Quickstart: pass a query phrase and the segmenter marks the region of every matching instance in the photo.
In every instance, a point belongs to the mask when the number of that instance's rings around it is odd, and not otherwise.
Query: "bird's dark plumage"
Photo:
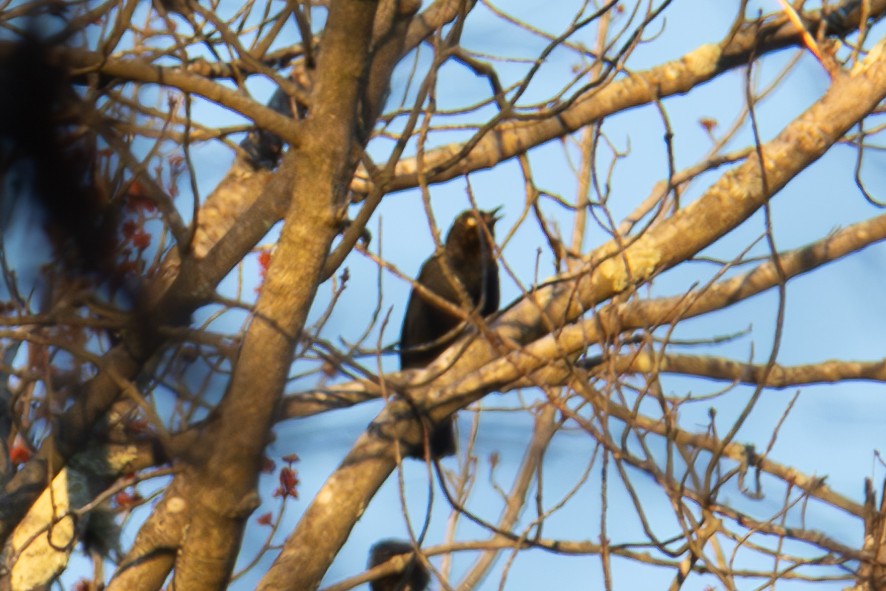
[[[498,269],[490,239],[498,210],[482,211],[467,210],[457,217],[447,235],[442,253],[435,254],[423,264],[417,282],[445,300],[468,311],[478,307],[482,317],[495,313],[499,305],[499,288]],[[402,328],[400,344],[400,360],[402,369],[421,367],[428,365],[459,337],[462,331],[457,329],[464,323],[461,319],[437,306],[413,289],[409,301]],[[431,457],[435,459],[455,453],[456,449],[452,418],[433,428],[429,440]],[[423,446],[406,451],[406,457],[424,458]],[[459,281],[470,301],[466,302],[459,295],[461,289],[452,282],[451,278]],[[444,267],[443,256],[448,263],[448,274]]]
[[[429,574],[421,562],[413,558],[402,572],[371,581],[371,591],[425,591],[429,581]],[[408,542],[396,540],[384,540],[375,544],[370,551],[369,568],[382,564],[396,555],[413,552],[413,548]]]

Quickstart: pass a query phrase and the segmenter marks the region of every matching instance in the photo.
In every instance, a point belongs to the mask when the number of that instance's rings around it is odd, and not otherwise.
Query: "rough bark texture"
[[[458,36],[474,1],[436,0],[418,18],[419,1],[330,0],[320,39],[304,39],[318,59],[302,71],[310,81],[304,87],[279,79],[308,112],[297,122],[212,79],[198,63],[169,66],[119,52],[118,45],[139,3],[133,0],[119,6],[102,47],[94,52],[58,46],[52,55],[71,69],[73,82],[94,92],[127,81],[176,89],[234,110],[291,145],[277,171],[257,170],[241,153],[222,182],[196,211],[192,237],[159,181],[149,188],[176,242],[107,353],[94,360],[91,376],[52,418],[51,434],[17,473],[3,457],[0,538],[13,562],[0,588],[43,583],[66,563],[74,536],[67,510],[76,510],[86,499],[69,500],[67,461],[91,441],[97,425],[124,392],[133,409],[143,402],[139,379],[174,328],[186,327],[193,312],[213,299],[217,285],[282,218],[282,233],[236,357],[223,399],[203,421],[187,425],[181,433],[157,435],[165,453],[148,463],[172,457],[177,472],[109,584],[112,591],[159,590],[172,574],[175,589],[220,589],[228,585],[247,519],[258,504],[257,480],[272,425],[283,417],[307,415],[383,396],[389,401],[310,504],[259,586],[263,590],[316,589],[376,492],[394,470],[401,446],[417,445],[422,435],[415,413],[427,413],[438,422],[491,392],[527,387],[574,388],[586,402],[624,424],[678,446],[754,467],[808,496],[865,521],[864,555],[856,589],[873,590],[884,586],[884,509],[869,489],[866,506],[769,457],[749,459],[746,445],[722,442],[710,433],[673,430],[670,423],[607,399],[587,383],[604,371],[650,376],[677,373],[775,388],[856,379],[886,381],[886,362],[837,361],[793,367],[732,362],[725,359],[640,352],[581,364],[578,355],[621,334],[670,324],[728,306],[886,238],[886,216],[874,217],[736,278],[717,281],[674,298],[634,299],[633,288],[691,257],[743,223],[883,102],[886,92],[886,41],[875,45],[852,71],[828,68],[835,76],[828,92],[773,139],[726,162],[740,162],[693,202],[629,238],[621,237],[580,258],[571,270],[528,292],[496,319],[452,346],[428,370],[376,376],[329,391],[282,398],[294,355],[319,285],[341,265],[387,192],[438,183],[495,165],[623,111],[688,92],[763,55],[809,43],[786,12],[738,25],[722,43],[703,45],[676,60],[640,72],[614,68],[568,101],[552,100],[528,118],[504,109],[467,142],[432,149],[401,161],[398,149],[384,167],[371,166],[363,151],[384,109],[392,72],[405,54],[425,42],[441,55],[458,48]],[[501,547],[531,543],[508,537],[555,426],[553,398],[540,414],[537,437],[485,555],[458,588],[467,589],[483,579]],[[804,13],[804,24],[822,43],[866,26],[886,13],[886,0],[846,1],[836,11]],[[707,525],[687,537],[687,552],[695,552],[677,570],[681,582],[695,566],[717,520],[731,510],[688,490],[685,498],[704,506]],[[235,79],[259,71],[276,80],[270,55],[252,55],[241,47],[231,53],[241,55],[212,74]],[[91,105],[97,131],[133,170],[145,176],[112,120]],[[610,553],[603,531],[600,544],[539,539],[530,542],[558,552]],[[791,534],[854,559],[862,554],[823,536]],[[348,204],[365,198],[362,210],[330,255]],[[774,524],[738,515],[737,524],[775,535],[788,535]],[[428,107],[421,96],[403,135],[416,137],[419,113]],[[55,547],[48,549],[40,529],[55,521]],[[0,416],[2,450],[8,453],[10,425]],[[194,19],[186,3],[175,8],[176,18]],[[15,324],[0,339],[22,338]],[[409,404],[397,395],[402,386],[410,386]],[[3,384],[0,411],[11,408]],[[625,455],[618,458],[642,468],[642,461]],[[40,342],[35,330],[20,342]],[[2,372],[14,361],[4,352]],[[97,6],[96,22],[109,7]],[[571,417],[591,434],[594,427]],[[11,49],[2,42],[0,59]]]
[[[760,164],[753,158],[728,173],[695,202],[644,234],[620,253],[617,243],[606,244],[588,257],[587,271],[572,281],[561,282],[533,293],[527,300],[511,308],[494,323],[501,341],[526,345],[541,336],[549,321],[561,326],[578,318],[584,311],[698,251],[735,227],[773,197],[791,178],[824,153],[860,118],[875,108],[886,95],[886,61],[879,55],[885,45],[881,43],[859,70],[837,80],[827,94],[762,148],[766,179],[763,183]],[[394,450],[386,439],[393,436],[418,444],[420,432],[411,421],[412,411],[406,404],[389,404],[317,494],[259,589],[313,589],[371,498],[395,465]],[[444,383],[437,382],[416,400],[437,422],[500,386],[532,373],[552,357],[587,348],[587,330],[575,330],[573,341],[562,331],[556,341],[542,339],[518,355],[511,355],[483,367],[500,354],[486,340],[477,340],[453,363],[464,346],[457,343],[425,372],[434,372],[452,363]],[[292,577],[292,573],[299,573],[297,583]],[[552,351],[535,350],[548,346]]]

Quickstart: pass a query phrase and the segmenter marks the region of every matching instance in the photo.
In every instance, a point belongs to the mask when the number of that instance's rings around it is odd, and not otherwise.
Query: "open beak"
[[[496,222],[503,218],[497,214],[499,213],[503,206],[499,206],[489,211],[483,211],[482,214],[484,223],[491,229],[493,228]]]

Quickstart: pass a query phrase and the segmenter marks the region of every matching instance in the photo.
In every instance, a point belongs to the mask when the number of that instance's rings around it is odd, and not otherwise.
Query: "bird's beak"
[[[495,223],[501,219],[502,219],[502,216],[497,215],[502,208],[502,206],[499,206],[491,210],[482,212],[483,214],[484,221],[489,228],[494,227]]]

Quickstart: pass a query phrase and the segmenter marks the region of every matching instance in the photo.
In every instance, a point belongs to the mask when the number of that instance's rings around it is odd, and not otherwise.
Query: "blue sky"
[[[790,283],[787,292],[787,314],[778,361],[789,365],[828,359],[876,360],[885,357],[886,310],[881,301],[886,287],[886,246],[878,245]],[[826,478],[832,488],[859,501],[866,476],[880,483],[885,472],[873,455],[882,445],[886,387],[882,384],[847,383],[803,388],[773,450],[771,459]],[[834,229],[879,214],[859,194],[853,179],[854,153],[848,146],[838,146],[788,185],[771,203],[778,248],[789,249],[820,238]],[[379,409],[380,402],[279,425],[268,455],[276,459],[293,451],[299,454],[300,500],[290,501],[281,531],[289,533],[303,509]],[[549,506],[575,486],[580,489],[567,508],[546,521],[545,537],[595,541],[600,532],[599,462],[582,481],[582,471],[595,447],[582,431],[566,431],[554,438],[545,467],[545,501]],[[668,172],[661,118],[654,104],[615,115],[604,122],[606,137],[620,150],[631,150],[615,167],[609,206],[616,220],[632,210]],[[330,340],[354,340],[366,327],[379,299],[391,320],[380,340],[387,345],[396,341],[410,285],[383,271],[381,293],[377,293],[378,267],[356,252],[345,263],[350,273],[349,286],[322,333]],[[673,142],[677,170],[693,164],[710,149],[711,140],[697,120],[712,117],[725,129],[743,104],[744,73],[737,69],[683,96],[662,101],[676,135]],[[680,350],[761,362],[769,356],[777,299],[769,292],[713,315],[680,323],[673,338],[692,339],[750,332],[725,344]],[[627,64],[633,71],[655,66],[704,44],[718,42],[729,28],[737,3],[682,0],[670,7],[658,38],[638,48]],[[494,521],[502,504],[489,481],[489,454],[501,454],[494,480],[508,489],[528,441],[532,422],[525,412],[484,412],[475,451],[480,464],[470,508]],[[412,277],[434,248],[418,190],[388,195],[369,224],[375,238],[371,247]],[[506,552],[481,589],[497,589],[506,570],[505,588],[602,588],[598,557],[560,557],[533,550],[519,555],[510,565]],[[328,584],[360,571],[370,546],[380,538],[407,536],[395,473],[372,502],[327,576]],[[762,139],[769,139],[828,88],[828,77],[820,65],[807,54],[757,112]],[[523,179],[515,160],[469,175],[480,208],[503,206],[499,237],[513,227],[524,204]],[[477,52],[534,58],[545,44],[505,25],[481,5],[467,22],[462,45]],[[530,160],[539,188],[574,199],[577,184],[566,157],[576,158],[576,149],[554,142],[531,151]],[[504,251],[505,260],[524,286],[534,283],[537,251],[547,245],[532,219],[520,226]],[[766,392],[737,438],[764,447],[795,391]],[[488,97],[488,84],[455,64],[443,69],[437,91],[440,109],[462,105],[467,97]],[[572,75],[575,55],[556,50],[542,68],[523,100],[528,103],[545,97]],[[610,481],[608,529],[613,540],[643,539],[627,497],[614,478]],[[739,413],[753,389],[739,387],[714,402],[687,406],[680,423],[703,430],[709,405],[715,404],[721,426]],[[431,187],[432,208],[442,230],[469,204],[463,177]],[[849,545],[861,544],[859,524],[837,512],[810,506],[806,526],[823,531]],[[429,500],[426,466],[407,461],[402,476],[408,513],[419,528]],[[199,185],[205,196],[223,175],[233,155],[225,148],[212,145],[194,150]],[[672,295],[710,277],[715,267],[698,262],[669,272],[654,280],[651,295]],[[616,560],[613,564],[616,588],[661,588],[673,574]],[[559,32],[573,14],[525,1],[508,3],[506,9],[548,32]],[[730,259],[763,233],[763,218],[760,214],[704,252],[709,255]],[[634,483],[651,504],[653,520],[662,535],[675,533],[672,514],[649,477],[637,476]],[[723,384],[667,376],[662,382],[673,396],[719,392]],[[450,508],[435,488],[427,543],[442,541]],[[782,500],[778,495],[750,502],[734,488],[722,494],[759,516],[776,512]],[[870,153],[864,173],[871,189],[882,192],[886,176],[883,153]],[[763,85],[796,53],[790,50],[764,58],[759,76]],[[571,234],[571,213],[546,200],[541,207],[567,237]],[[220,126],[235,120],[227,111],[199,103],[194,113]],[[276,476],[262,477],[263,506],[254,515],[275,509]],[[252,524],[244,541],[243,559],[264,540],[266,529]],[[487,396],[482,407],[515,407],[519,393]],[[411,64],[407,59],[395,75],[391,101],[400,99]],[[9,235],[6,248],[34,252],[33,236]],[[685,200],[695,199],[720,173],[706,174],[685,192]],[[521,295],[517,285],[503,273],[502,306]],[[518,80],[527,64],[500,65],[504,84]],[[458,539],[484,539],[484,532],[462,520]],[[315,320],[324,310],[332,287],[323,285],[311,315]],[[751,3],[748,14],[778,10],[775,0]],[[730,150],[748,145],[752,136],[746,125],[730,145]],[[717,581],[698,575],[683,587],[698,591]],[[549,253],[539,258],[539,279],[554,273]],[[260,566],[232,588],[250,589],[263,570]],[[608,237],[592,227],[585,238],[588,250]],[[458,415],[462,442],[470,429],[473,412]],[[237,313],[218,326],[237,331],[243,318]],[[455,575],[471,564],[469,556],[456,556]],[[592,45],[593,27],[573,39]],[[256,279],[255,262],[248,260],[243,277]],[[271,87],[257,81],[252,89],[258,98]],[[395,356],[385,357],[384,369],[396,370]],[[221,288],[231,296],[236,272]],[[461,137],[456,133],[441,135],[441,143]],[[305,381],[292,384],[290,393],[310,384]],[[873,40],[884,34],[882,25],[872,32]],[[197,320],[209,316],[209,307],[196,315]],[[454,470],[456,460],[448,459],[443,466]],[[752,252],[766,254],[762,241]],[[521,394],[530,399],[539,395],[528,390]],[[76,568],[65,580],[79,578]],[[378,327],[366,343],[375,343]],[[372,148],[383,154],[384,142]],[[604,154],[597,164],[609,166]],[[788,582],[780,588],[801,588]]]

